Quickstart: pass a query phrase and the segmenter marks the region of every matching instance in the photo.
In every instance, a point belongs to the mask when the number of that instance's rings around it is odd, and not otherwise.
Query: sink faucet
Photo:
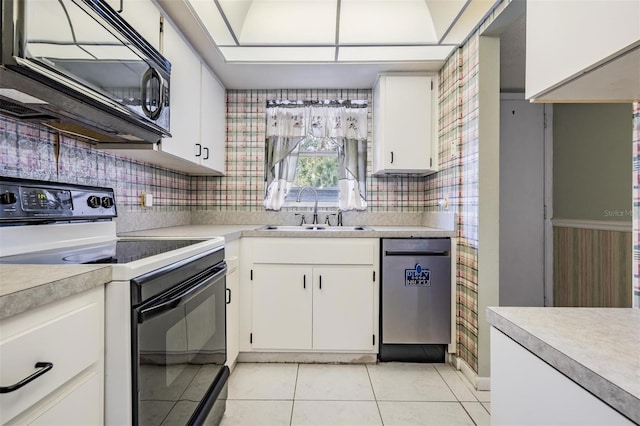
[[[312,191],[314,195],[315,200],[313,213],[313,217],[312,224],[318,224],[317,206],[318,204],[318,195],[316,189],[310,186],[305,186],[298,192],[298,196],[297,197],[296,202],[300,202],[301,200],[301,196],[304,191],[308,189]]]

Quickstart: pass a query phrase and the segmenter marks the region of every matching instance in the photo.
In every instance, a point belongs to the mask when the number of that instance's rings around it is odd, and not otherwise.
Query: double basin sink
[[[319,231],[317,232],[328,231],[373,231],[373,229],[367,226],[332,226],[316,224],[305,224],[301,225],[267,225],[256,229],[258,230],[277,231],[283,231],[287,232],[292,231]]]

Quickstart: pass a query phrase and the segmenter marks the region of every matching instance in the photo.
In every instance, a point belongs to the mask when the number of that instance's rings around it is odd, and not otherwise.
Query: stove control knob
[[[11,192],[8,192],[0,194],[0,204],[6,205],[7,204],[13,204],[17,202],[17,196],[15,193]]]
[[[114,206],[114,202],[113,198],[107,196],[103,196],[101,200],[101,206],[108,209]]]
[[[98,196],[92,195],[93,196],[89,196],[87,200],[87,205],[92,208],[96,208],[100,207],[100,203],[101,203],[100,199]]]

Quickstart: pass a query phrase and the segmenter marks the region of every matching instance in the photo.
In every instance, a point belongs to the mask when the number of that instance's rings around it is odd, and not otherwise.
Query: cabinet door
[[[312,345],[312,269],[307,267],[271,265],[253,267],[252,292],[252,349],[272,349],[277,350],[294,349],[298,350],[311,349]]]
[[[199,59],[184,40],[176,28],[167,22],[164,31],[164,56],[172,63],[170,94],[171,109],[170,126],[171,138],[162,138],[162,150],[169,153],[194,162],[198,161],[196,155],[202,154],[201,146],[195,146],[200,143],[200,108],[201,64]]]
[[[369,267],[335,266],[331,267],[317,267],[313,268],[314,278],[313,311],[313,349],[318,350],[371,350],[374,346],[374,294],[373,269]]]
[[[640,80],[639,76],[640,54],[637,47],[640,40],[640,1],[627,1],[592,0],[581,2],[551,1],[527,1],[526,24],[525,98],[548,102],[581,102],[600,103],[621,101],[630,102],[640,96]]]
[[[431,78],[424,76],[412,76],[410,77],[387,77],[386,84],[385,106],[386,110],[385,125],[385,168],[393,170],[398,169],[411,170],[428,168],[431,156],[431,102],[430,98],[431,88]]]
[[[387,75],[380,77],[374,89],[374,103],[373,107],[374,117],[374,173],[378,174],[391,173],[421,173],[428,174],[436,171],[437,164],[434,149],[436,138],[433,131],[433,102],[432,77],[422,75],[402,76]]]
[[[151,0],[107,0],[107,2],[114,10],[119,11],[121,17],[128,23],[148,42],[156,49],[159,50],[160,42],[160,12]]]
[[[202,76],[201,121],[201,133],[200,138],[203,148],[203,152],[201,157],[201,164],[223,174],[225,170],[225,139],[226,131],[225,116],[226,110],[225,93],[225,89],[216,79],[206,66],[202,65],[201,72]]]
[[[226,278],[227,294],[226,317],[227,360],[227,365],[232,369],[239,354],[239,284],[240,280],[239,273],[239,252],[238,241],[227,242],[225,248],[228,271]]]
[[[36,371],[34,367],[37,362],[49,362],[53,364],[52,368],[27,385],[13,392],[0,394],[0,423],[29,424],[37,417],[44,416],[41,424],[94,424],[103,422],[104,408],[104,288],[101,286],[7,318],[0,321],[0,382],[4,386],[18,382]],[[77,401],[82,407],[76,412],[66,410],[70,405],[66,401]],[[63,406],[55,408],[59,403]]]

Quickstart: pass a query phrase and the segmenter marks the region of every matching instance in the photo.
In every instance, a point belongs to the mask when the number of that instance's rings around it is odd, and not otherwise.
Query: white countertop
[[[191,238],[195,239],[206,238],[224,237],[228,241],[239,238],[242,232],[248,230],[253,230],[263,225],[184,225],[177,226],[136,231],[119,234],[120,237],[133,237],[174,238],[178,239]]]
[[[603,401],[635,422],[640,424],[640,309],[622,308],[544,308],[522,307],[493,307],[487,309],[487,320],[496,328]]]
[[[365,231],[350,231],[346,230],[338,232],[300,231],[265,230],[260,228],[266,226],[262,224],[250,224],[246,225],[189,225],[143,230],[119,234],[120,237],[129,237],[200,238],[212,238],[220,235],[229,241],[242,237],[280,237],[307,238],[311,237],[318,238],[399,238],[428,238],[455,237],[454,231],[418,226],[388,226],[366,225],[373,230]]]

